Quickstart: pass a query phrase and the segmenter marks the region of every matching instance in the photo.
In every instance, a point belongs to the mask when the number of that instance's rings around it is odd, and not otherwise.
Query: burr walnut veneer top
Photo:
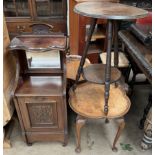
[[[107,116],[105,116],[104,111],[104,106],[105,100],[104,95],[105,89],[103,85],[86,82],[87,83],[79,84],[77,87],[74,92],[72,89],[70,89],[69,94],[70,95],[69,102],[70,106],[73,110],[74,111],[80,115],[89,118],[101,118],[106,117],[111,118],[115,118],[123,116],[127,113],[130,107],[130,101],[128,97],[126,96],[125,92],[121,86],[115,87],[115,85],[110,85],[110,89],[109,104],[108,102],[109,107],[109,111]]]

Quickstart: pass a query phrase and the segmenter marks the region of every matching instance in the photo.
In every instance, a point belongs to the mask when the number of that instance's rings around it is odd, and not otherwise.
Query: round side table
[[[83,15],[81,16],[91,17],[92,22],[89,31],[85,47],[77,74],[75,84],[73,88],[74,91],[78,82],[80,78],[81,73],[83,73],[85,79],[88,81],[101,84],[105,84],[105,91],[104,93],[105,97],[104,112],[106,116],[108,113],[108,103],[109,95],[110,83],[115,82],[119,80],[121,75],[118,69],[117,70],[118,62],[118,34],[117,36],[118,30],[118,23],[117,25],[118,20],[131,20],[145,17],[148,13],[149,12],[142,9],[118,3],[104,2],[82,2],[84,3],[77,4],[74,9],[74,11],[78,14]],[[107,19],[107,51],[106,62],[105,66],[101,64],[100,66],[95,64],[90,66],[83,69],[83,68],[88,51],[89,44],[96,24],[97,19]],[[112,36],[114,36],[114,68],[111,68],[111,52],[112,40]],[[114,35],[112,29],[114,25]]]

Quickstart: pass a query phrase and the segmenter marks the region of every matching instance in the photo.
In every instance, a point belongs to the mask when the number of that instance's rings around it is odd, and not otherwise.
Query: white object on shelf
[[[129,62],[124,53],[120,52],[119,53],[119,60],[118,67],[128,67],[129,63]],[[101,53],[100,56],[101,60],[103,64],[106,64],[106,57],[107,53],[105,52],[106,53]],[[111,66],[114,66],[114,52],[111,52]]]

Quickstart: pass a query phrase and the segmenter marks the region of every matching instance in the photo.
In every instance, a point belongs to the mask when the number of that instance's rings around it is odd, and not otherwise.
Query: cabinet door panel
[[[26,17],[30,16],[29,5],[29,0],[3,0],[4,4],[4,13],[6,17]]]
[[[28,111],[30,121],[30,125],[32,128],[39,127],[57,128],[58,128],[57,119],[56,107],[56,103],[54,102],[49,103],[51,102],[47,103],[26,103],[26,107]]]
[[[55,16],[63,16],[63,0],[33,0],[35,1],[36,15],[39,17],[48,17],[52,16],[50,17]]]
[[[19,100],[18,98],[19,105],[21,112],[24,125],[26,130],[29,131],[46,131],[50,132],[55,130],[58,131],[62,130],[63,127],[61,115],[62,115],[62,110],[61,101],[59,100],[53,100],[51,99],[50,101],[45,99],[46,100],[42,99],[32,100],[29,98],[20,98]]]

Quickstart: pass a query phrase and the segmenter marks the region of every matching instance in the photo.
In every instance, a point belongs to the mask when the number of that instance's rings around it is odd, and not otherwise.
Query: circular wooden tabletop
[[[79,14],[85,16],[94,18],[107,19],[123,20],[128,19],[134,19],[141,18],[145,17],[148,13],[148,11],[135,7],[118,3],[104,2],[82,2],[84,3],[80,3],[75,6],[74,11]]]
[[[120,85],[117,87],[114,86],[116,85],[110,85],[110,92],[108,104],[109,110],[107,117],[104,113],[105,96],[104,95],[105,91],[105,87],[102,85],[92,83],[88,82],[85,82],[85,83],[77,85],[77,87],[74,92],[71,87],[69,94],[69,104],[73,111],[82,116],[88,118],[101,118],[105,117],[110,118],[116,118],[124,116],[129,110],[130,108],[131,103],[124,90]]]

